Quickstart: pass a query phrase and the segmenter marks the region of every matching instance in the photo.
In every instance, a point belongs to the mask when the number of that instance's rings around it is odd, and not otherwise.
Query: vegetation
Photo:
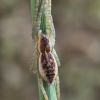
[[[56,30],[56,43],[55,47],[58,53],[61,63],[60,73],[61,93],[61,100],[100,100],[100,44],[100,0],[52,0],[52,13]],[[33,56],[33,46],[34,41],[32,41],[32,30],[31,7],[30,0],[0,0],[0,100],[38,100],[37,80],[37,78],[35,74],[31,74],[28,69],[31,64]]]
[[[33,21],[32,25],[33,25],[32,27],[33,31],[32,33],[33,39],[37,39],[36,40],[38,39],[38,33],[41,29],[42,33],[43,34],[44,34],[48,36],[49,36],[49,40],[52,42],[53,39],[55,42],[55,31],[52,19],[51,10],[51,1],[49,0],[40,0],[42,1],[36,0],[31,0],[32,12],[32,23]],[[39,99],[42,100],[59,100],[60,98],[60,91],[58,90],[61,90],[57,88],[59,88],[59,79],[58,81],[59,75],[58,75],[56,80],[53,80],[55,81],[51,84],[50,84],[42,79],[38,71],[39,69],[38,70],[39,65],[38,61],[39,59],[38,50],[34,50],[35,54],[34,52],[35,55],[32,56],[34,57],[33,60],[34,58],[33,63],[33,67],[36,66],[37,68],[36,67],[37,71],[38,82],[39,94]],[[58,58],[56,54],[56,59],[58,62]],[[36,42],[34,45],[37,45],[37,42],[38,41],[34,41]],[[37,48],[38,47],[34,48],[37,49]],[[59,66],[59,61],[58,64]],[[54,42],[53,44],[55,44]],[[36,62],[38,63],[35,63]]]

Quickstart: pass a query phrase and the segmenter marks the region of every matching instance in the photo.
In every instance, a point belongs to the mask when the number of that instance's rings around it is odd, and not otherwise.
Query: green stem
[[[59,66],[60,63],[57,55],[55,49],[54,51],[55,37],[55,31],[52,18],[51,13],[51,0],[31,0],[31,4],[32,16],[32,37],[34,40],[36,36],[37,37],[39,29],[40,30],[42,30],[42,33],[48,36],[49,36],[50,40],[52,43],[53,53],[57,62],[58,66]],[[58,93],[60,92],[58,88],[59,86],[60,85],[56,83],[60,83],[55,80],[54,81],[52,84],[50,84],[47,82],[43,80],[42,79],[40,75],[39,76],[38,65],[38,60],[39,56],[37,52],[37,55],[33,56],[35,57],[35,62],[33,62],[34,64],[32,65],[36,66],[37,70],[38,83],[39,91],[39,100],[46,100],[44,94],[46,94],[48,98],[48,100],[61,100],[58,98],[60,94]],[[56,76],[59,77],[59,76],[60,75]]]

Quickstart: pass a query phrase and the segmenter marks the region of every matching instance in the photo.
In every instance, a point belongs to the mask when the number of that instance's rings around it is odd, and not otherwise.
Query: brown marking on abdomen
[[[51,83],[52,83],[55,76],[55,63],[53,58],[51,54],[52,53],[42,53],[41,56],[41,64],[44,71],[46,77],[50,84]]]

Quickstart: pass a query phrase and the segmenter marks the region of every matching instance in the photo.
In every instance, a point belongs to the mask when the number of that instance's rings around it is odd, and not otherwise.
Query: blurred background
[[[56,30],[56,46],[55,46],[59,56],[61,62],[61,66],[59,69],[61,85],[61,100],[100,100],[100,0],[53,0],[52,11],[55,26]],[[32,24],[30,6],[30,0],[0,0],[0,100],[38,100],[37,81],[36,75],[32,74],[29,70],[29,66],[31,65],[32,59]]]

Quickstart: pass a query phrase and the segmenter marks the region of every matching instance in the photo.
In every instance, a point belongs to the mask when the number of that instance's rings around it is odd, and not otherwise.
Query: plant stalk
[[[48,39],[52,42],[53,52],[53,53],[57,62],[58,66],[60,65],[59,59],[57,55],[55,49],[54,51],[55,39],[55,30],[52,17],[51,12],[51,0],[31,0],[31,4],[32,18],[32,36],[33,40],[35,40],[37,39],[38,34],[39,30],[42,30],[42,33],[48,36],[51,39]],[[36,47],[36,52],[34,57],[35,61],[33,61],[33,67],[35,66],[37,70],[38,85],[39,91],[39,100],[60,100],[60,93],[59,84],[59,80],[53,80],[55,81],[51,84],[50,84],[42,79],[40,75],[38,69],[39,71],[38,67],[39,65],[38,63],[39,57],[37,48]],[[34,44],[35,46],[37,41],[34,41],[34,42],[33,46]],[[56,77],[59,78],[59,75]],[[44,95],[45,93],[45,97]]]

